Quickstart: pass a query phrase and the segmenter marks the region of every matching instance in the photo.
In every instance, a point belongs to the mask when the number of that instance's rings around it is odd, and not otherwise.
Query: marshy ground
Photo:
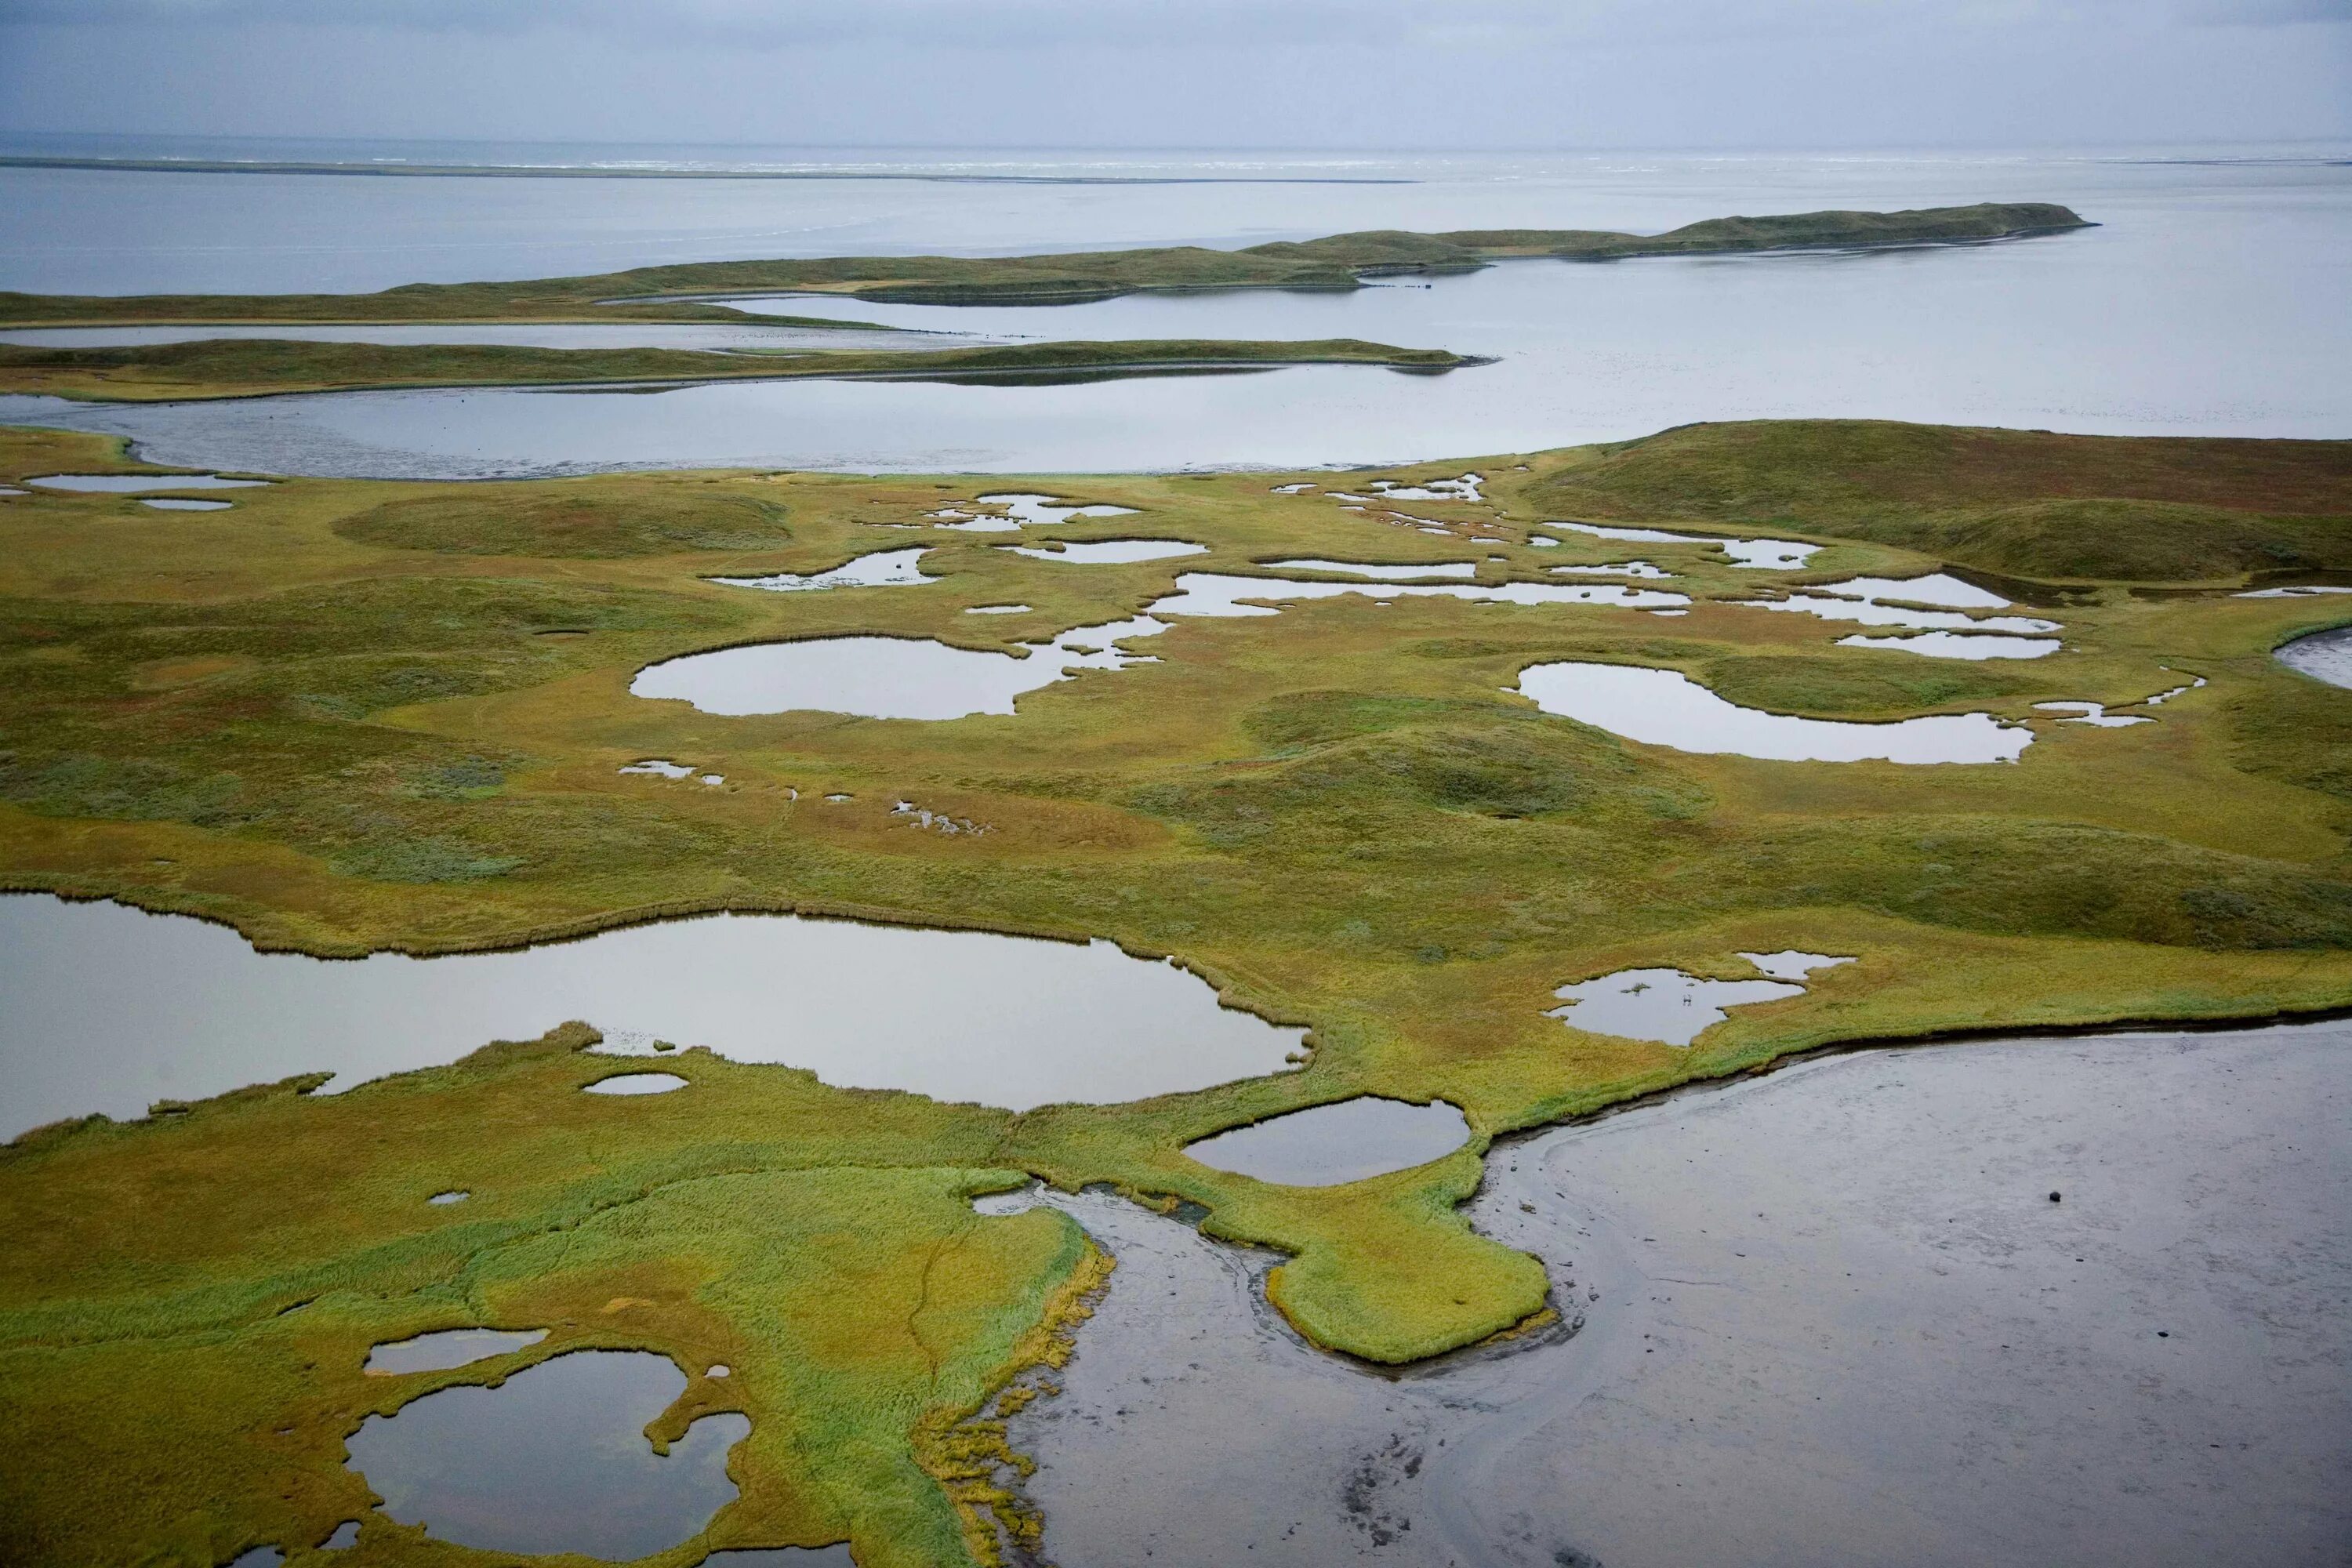
[[[1685,427],[1637,442],[1348,474],[867,479],[730,470],[466,485],[302,479],[222,491],[226,511],[153,511],[141,495],[42,489],[39,477],[138,470],[101,438],[16,431],[1,437],[0,721],[0,882],[211,917],[265,944],[326,955],[483,949],[728,908],[1116,941],[1134,955],[1173,955],[1241,1008],[1312,1031],[1303,1068],[1139,1101],[1008,1109],[831,1083],[789,1066],[665,1052],[673,1093],[581,1093],[624,1070],[577,1028],[322,1096],[302,1077],[121,1121],[60,1122],[0,1152],[0,1373],[13,1466],[0,1487],[0,1543],[13,1560],[223,1562],[260,1542],[303,1552],[368,1510],[345,1437],[430,1390],[492,1376],[482,1365],[369,1378],[370,1347],[448,1328],[549,1331],[496,1373],[582,1349],[658,1352],[688,1375],[656,1436],[719,1413],[749,1417],[729,1508],[652,1562],[686,1568],[715,1548],[854,1543],[863,1566],[978,1560],[1036,1539],[1034,1505],[1004,1485],[1034,1368],[1058,1363],[1105,1279],[1103,1255],[1065,1215],[975,1215],[977,1194],[1103,1183],[1278,1256],[1265,1289],[1287,1332],[1370,1363],[1406,1364],[1563,1311],[1555,1260],[1464,1215],[1495,1137],[1838,1041],[2153,1020],[2242,1019],[2352,1004],[2352,892],[2345,856],[2352,697],[2274,659],[2276,645],[2343,618],[2340,598],[2241,594],[2352,571],[2352,450],[2343,443],[2122,439],[1826,421]],[[1076,663],[994,714],[880,720],[810,708],[726,714],[631,691],[649,666],[740,646],[857,636]],[[1670,670],[1738,709],[1852,725],[1975,714],[2027,740],[2008,762],[1779,761],[1623,736],[1542,710],[1515,689],[1532,666],[1582,664]],[[1187,1159],[1189,1142],[1363,1094],[1461,1107],[1472,1141],[1435,1162],[1330,1188],[1274,1185]],[[2053,623],[2039,658],[1978,660],[1840,643],[1865,627],[1752,601],[1944,573],[2003,605],[1913,610]],[[1789,951],[1848,956],[1675,1045],[1579,1030],[1558,1016],[1560,988],[1640,968],[1738,983]],[[1129,510],[971,533],[938,516],[1003,492]],[[501,1560],[369,1516],[350,1563]],[[821,579],[860,556],[918,546],[919,580],[777,593],[719,579]],[[1820,547],[1761,569],[1713,544],[1542,528],[1559,522]],[[1084,560],[999,548],[1144,539],[1201,546],[1183,557]],[[1224,614],[1178,610],[1185,574],[1213,575]],[[1323,569],[1474,565],[1421,584]],[[2094,703],[2150,722],[2089,726],[2051,703]],[[1558,574],[1641,558],[1666,576]],[[1569,583],[1612,590],[1582,604],[1523,591]]]

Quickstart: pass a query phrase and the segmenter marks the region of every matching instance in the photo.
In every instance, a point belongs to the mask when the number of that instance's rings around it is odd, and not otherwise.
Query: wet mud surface
[[[1118,1271],[1060,1384],[1013,1421],[1013,1442],[1040,1464],[1027,1489],[1046,1513],[1045,1554],[1063,1568],[1146,1563],[1485,1565],[2341,1563],[2352,1523],[2352,1023],[2233,1032],[2025,1040],[1838,1055],[1496,1146],[1471,1217],[1483,1231],[1543,1257],[1570,1323],[1395,1375],[1319,1353],[1299,1341],[1264,1300],[1268,1255],[1230,1248],[1107,1194],[1028,1195],[1070,1212],[1118,1258]]]

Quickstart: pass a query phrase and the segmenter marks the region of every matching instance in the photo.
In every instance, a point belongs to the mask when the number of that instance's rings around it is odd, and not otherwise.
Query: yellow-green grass
[[[1446,351],[1402,349],[1350,339],[1286,342],[1189,340],[1058,342],[938,350],[729,353],[654,348],[563,349],[479,344],[379,344],[266,339],[226,339],[155,345],[91,348],[52,348],[0,343],[0,391],[109,402],[210,399],[311,392],[458,385],[641,384],[824,377],[963,377],[1138,374],[1300,363],[1376,365],[1425,372],[1450,370],[1472,362]]]
[[[2352,1002],[2351,696],[2279,667],[2273,647],[2345,614],[2327,599],[2238,599],[2182,504],[2325,542],[2347,509],[2342,444],[2114,442],[1856,425],[1699,427],[1632,445],[1401,468],[1401,480],[1479,468],[1494,503],[1409,502],[1457,531],[1446,540],[1269,488],[1288,476],[921,479],[692,472],[478,486],[301,479],[236,493],[231,511],[163,514],[122,497],[41,493],[0,503],[0,885],[104,896],[229,921],[257,941],[320,952],[482,947],[695,909],[800,909],[1115,940],[1184,961],[1241,1005],[1315,1029],[1305,1070],[1128,1105],[994,1112],[684,1053],[680,1094],[619,1100],[574,1092],[608,1065],[560,1038],[328,1098],[254,1092],[144,1123],[58,1129],[0,1154],[10,1257],[0,1268],[0,1356],[6,1360],[17,1558],[214,1562],[248,1539],[307,1545],[364,1500],[340,1465],[339,1437],[403,1393],[356,1373],[369,1342],[466,1322],[558,1328],[545,1346],[627,1342],[737,1366],[727,1393],[754,1417],[740,1502],[677,1564],[713,1546],[855,1538],[863,1563],[954,1562],[986,1547],[988,1425],[964,1426],[1098,1268],[1058,1216],[970,1219],[962,1195],[1030,1174],[1202,1205],[1211,1234],[1284,1250],[1271,1293],[1302,1331],[1337,1352],[1394,1363],[1474,1342],[1543,1309],[1542,1271],[1460,1219],[1489,1137],[1822,1045],[1996,1028],[2257,1016]],[[923,724],[805,713],[730,719],[627,694],[637,668],[679,653],[761,639],[878,631],[992,648],[1131,615],[1187,572],[1300,555],[1391,562],[1477,559],[1486,581],[1639,552],[1686,575],[1691,614],[1341,597],[1251,619],[1188,620],[1144,647],[1160,661],[1030,692],[1016,715]],[[1852,626],[1723,604],[1770,584],[1937,566],[1902,521],[2054,498],[2115,501],[2117,531],[2151,518],[2196,594],[2077,579],[2061,598],[2066,650],[2040,661],[1968,665],[1834,646]],[[1643,747],[1538,711],[1506,689],[1524,665],[1561,658],[1677,668],[1750,706],[1863,720],[1983,708],[2038,726],[2016,766],[1775,763]],[[1474,1142],[1435,1164],[1337,1189],[1286,1189],[1194,1164],[1182,1145],[1211,1131],[1366,1091],[1462,1104]],[[1559,984],[1639,963],[1745,975],[1738,952],[1790,947],[1857,955],[1793,999],[1740,1010],[1687,1050],[1580,1033],[1544,1015]],[[1001,552],[1017,536],[933,531],[925,512],[1014,488],[1139,509],[1027,536],[1190,538],[1210,555],[1086,568]],[[1745,572],[1689,545],[1525,544],[1532,521],[1600,513],[1717,529],[1768,506],[1772,531],[1825,544],[1801,574]],[[772,595],[706,579],[827,567],[920,542],[930,585]],[[0,439],[0,478],[131,467],[96,437],[18,433]],[[2133,701],[2196,676],[2209,680],[2126,731],[2054,723],[2035,700]],[[724,789],[617,774],[647,755],[723,772]],[[991,826],[948,838],[888,815],[899,798]],[[2021,562],[1995,531],[1969,564],[2019,575]],[[1675,457],[1675,479],[1639,488],[1643,452]],[[379,1550],[488,1561],[387,1535]],[[421,1202],[449,1185],[478,1195],[448,1211]],[[179,1471],[194,1443],[235,1459]]]
[[[370,294],[53,296],[0,291],[0,324],[646,320],[742,321],[740,313],[693,298],[767,292],[833,292],[878,301],[956,304],[1081,301],[1141,291],[1218,288],[1353,289],[1368,275],[1470,271],[1503,257],[1543,257],[1595,261],[1643,256],[1746,252],[1796,247],[1855,247],[1978,242],[2080,228],[2085,222],[2063,205],[1995,203],[1889,213],[1835,211],[1707,220],[1657,236],[1581,230],[1502,230],[1424,234],[1383,229],[1228,250],[1180,247],[1003,258],[870,257],[680,264],[593,276],[497,283],[411,284]]]

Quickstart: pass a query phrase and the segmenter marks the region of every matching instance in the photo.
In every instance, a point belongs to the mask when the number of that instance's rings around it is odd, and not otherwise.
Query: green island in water
[[[683,264],[588,277],[500,283],[408,285],[370,294],[48,296],[0,291],[0,329],[206,324],[263,325],[696,322],[840,327],[837,320],[746,315],[712,297],[799,293],[839,295],[867,301],[951,305],[1079,303],[1140,292],[1242,289],[1352,289],[1372,276],[1461,273],[1515,258],[1579,260],[1987,242],[2089,226],[2067,207],[2045,204],[1985,204],[1893,213],[1836,212],[1707,220],[1656,237],[1591,231],[1368,232],[1229,250],[1188,247],[1007,258],[881,257]],[[1357,341],[1053,342],[890,350],[727,353],[675,349],[554,349],[491,344],[388,344],[247,339],[142,345],[51,347],[0,342],[0,391],[111,400],[205,398],[376,387],[694,381],[811,376],[978,376],[1167,373],[1287,363],[1361,363],[1431,374],[1475,363],[1440,348],[1402,348]]]
[[[1843,420],[1692,425],[1629,442],[1344,473],[991,478],[702,471],[476,483],[278,479],[205,512],[39,486],[58,473],[169,476],[90,435],[1,432],[0,887],[205,916],[267,947],[331,956],[485,951],[710,910],[775,911],[1088,940],[1180,961],[1234,1007],[1311,1031],[1297,1070],[1129,1102],[995,1110],[682,1049],[659,1058],[687,1092],[629,1099],[579,1091],[646,1061],[593,1053],[586,1023],[322,1096],[323,1073],[32,1131],[0,1150],[2,1554],[13,1563],[217,1563],[260,1542],[303,1552],[371,1504],[344,1445],[367,1417],[583,1348],[646,1349],[702,1369],[649,1430],[664,1442],[716,1411],[751,1419],[729,1471],[740,1494],[698,1535],[646,1562],[690,1568],[716,1551],[851,1543],[864,1567],[1001,1562],[1041,1539],[1003,1424],[1064,1356],[1112,1265],[1066,1214],[976,1215],[971,1200],[1031,1183],[1108,1186],[1283,1257],[1267,1289],[1288,1324],[1331,1352],[1392,1366],[1541,1327],[1558,1309],[1538,1260],[1475,1233],[1460,1215],[1494,1138],[1827,1047],[1996,1031],[2285,1016],[2352,1005],[2352,708],[2273,650],[2344,618],[2336,600],[2252,590],[2352,582],[2352,442],[2101,437]],[[545,320],[616,293],[824,287],[884,298],[1260,283],[1342,288],[1369,268],[1640,252],[1628,236],[1355,236],[1193,264],[1096,258],[903,263],[888,277],[778,262],[384,295],[289,305],[287,320]],[[1150,658],[1039,685],[1011,711],[936,720],[710,711],[631,690],[649,667],[714,650],[856,635],[1024,655],[1080,627]],[[2008,738],[2006,760],[1811,760],[1687,748],[1539,706],[1528,670],[1634,668],[1748,716],[1871,727],[1941,717]],[[1268,1184],[1186,1156],[1202,1137],[1365,1095],[1460,1106],[1471,1140],[1433,1163],[1327,1188]],[[1739,981],[1789,949],[1850,958],[1675,1044],[1576,1028],[1562,989],[1634,969]],[[364,1371],[371,1345],[469,1327],[549,1331],[528,1349],[399,1379]],[[510,1563],[374,1516],[344,1563]],[[1125,510],[973,533],[955,525],[1003,490]],[[1966,235],[1882,219],[1886,242],[1981,237],[2079,222],[2063,209],[1992,209]],[[919,581],[776,593],[880,552],[920,547]],[[1049,546],[1148,539],[1198,547],[1184,555],[1074,564]],[[1918,636],[2052,641],[2034,657],[1927,657]],[[257,304],[121,301],[116,320],[234,320]],[[10,321],[98,321],[101,302],[14,300]],[[1710,248],[1857,241],[1790,221]],[[687,757],[718,786],[625,770]]]

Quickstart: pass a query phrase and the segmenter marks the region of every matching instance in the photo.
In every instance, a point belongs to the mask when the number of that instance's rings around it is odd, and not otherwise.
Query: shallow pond
[[[1559,987],[1554,994],[1567,1004],[1547,1014],[1585,1032],[1686,1047],[1708,1028],[1728,1017],[1727,1008],[1803,994],[1806,987],[1798,982],[1813,970],[1853,963],[1853,959],[1791,951],[1774,954],[1741,953],[1766,979],[1725,981],[1699,978],[1672,968],[1631,969]]]
[[[1735,567],[1771,570],[1790,570],[1801,567],[1806,560],[1824,547],[1818,544],[1774,539],[1745,539],[1690,534],[1651,529],[1608,526],[1575,521],[1549,521],[1539,525],[1557,530],[1568,530],[1593,537],[1620,542],[1696,544],[1720,550]]]
[[[935,581],[919,571],[919,562],[927,551],[919,547],[868,552],[828,570],[812,574],[778,574],[755,577],[717,577],[709,580],[726,585],[753,588],[774,592],[818,591],[840,588],[915,585]]]
[[[1470,1129],[1460,1109],[1443,1100],[1423,1105],[1368,1096],[1292,1112],[1194,1142],[1183,1152],[1202,1164],[1279,1184],[1307,1186],[1343,1184],[1426,1163],[1458,1149],[1470,1138]]]
[[[2153,722],[2152,717],[2145,715],[2110,713],[2103,703],[2083,700],[2055,700],[2032,703],[2034,710],[2059,715],[2059,722],[2076,723],[2103,728],[2121,728]]]
[[[348,1441],[349,1463],[383,1500],[383,1512],[404,1524],[423,1524],[430,1537],[491,1551],[537,1554],[570,1552],[621,1562],[664,1550],[699,1531],[737,1493],[725,1470],[727,1453],[749,1433],[750,1422],[739,1413],[718,1414],[697,1420],[662,1458],[641,1432],[686,1389],[688,1379],[668,1358],[642,1352],[578,1351],[513,1373],[500,1387],[453,1386],[415,1399],[392,1416],[369,1416]]]
[[[1272,1255],[1227,1247],[1108,1194],[1027,1195],[1071,1214],[1117,1256],[1118,1270],[1049,1396],[1013,1418],[1011,1443],[1040,1464],[1025,1489],[1045,1510],[1045,1554],[1066,1568],[1267,1562],[1293,1568],[1530,1568],[1756,1563],[1862,1568],[2128,1563],[2146,1568],[2327,1562],[2352,1531],[2341,1414],[2351,1400],[2352,1164],[2343,1158],[2352,1026],[2341,1023],[2238,1033],[2016,1040],[1832,1056],[1496,1146],[1468,1217],[1483,1231],[1545,1259],[1556,1305],[1583,1326],[1387,1376],[1303,1344],[1264,1299]]]
[[[1009,552],[1035,559],[1077,563],[1129,563],[1189,556],[1207,552],[1209,547],[1193,542],[1170,540],[1129,539],[1106,541],[1058,542],[1044,546],[1000,546]]]
[[[28,478],[25,483],[44,489],[85,493],[138,494],[158,491],[266,487],[268,480],[225,478],[214,474],[161,475],[73,475],[60,474]]]
[[[2312,634],[2290,641],[2275,650],[2274,657],[2287,667],[2312,678],[2339,687],[2352,687],[2352,626]]]
[[[1257,563],[1271,571],[1318,573],[1382,580],[1403,581],[1432,579],[1468,579],[1476,576],[1477,562],[1442,562],[1415,564],[1382,564],[1317,559],[1284,559]]]
[[[610,1049],[648,1049],[656,1039],[709,1047],[736,1060],[787,1062],[840,1086],[898,1089],[1020,1109],[1057,1100],[1113,1102],[1283,1070],[1303,1035],[1220,1006],[1208,985],[1172,965],[1129,958],[1109,943],[1073,944],[991,934],[752,915],[667,921],[522,951],[419,959],[386,952],[353,962],[259,953],[226,927],[106,903],[71,903],[38,894],[0,898],[0,1137],[73,1114],[141,1115],[158,1098],[194,1099],[311,1070],[337,1073],[331,1089],[454,1059],[495,1038],[530,1039],[571,1018],[604,1028]]]
[[[233,502],[191,499],[162,498],[143,499],[140,504],[153,510],[186,511],[214,511],[232,509]]]
[[[530,1347],[547,1337],[547,1330],[512,1331],[480,1329],[458,1329],[422,1334],[407,1340],[373,1346],[362,1369],[373,1374],[392,1375],[450,1369]]]
[[[1743,606],[1811,615],[1825,620],[1852,622],[1864,625],[1968,631],[1981,634],[1996,633],[2045,635],[2063,629],[2057,623],[2036,617],[1991,616],[1973,616],[1958,611],[1917,608],[1865,599],[1835,597],[1813,592],[1796,592],[1780,599],[1731,601]]]
[[[2005,723],[1984,713],[1925,716],[1890,722],[1872,723],[1801,718],[1737,706],[1675,670],[1622,665],[1561,662],[1532,666],[1522,671],[1516,689],[1544,710],[1641,742],[1706,754],[1733,754],[1769,760],[1845,762],[1880,760],[1909,764],[2013,762],[2032,741],[2031,729]]]
[[[673,1074],[656,1072],[631,1072],[606,1078],[584,1086],[583,1092],[601,1096],[629,1097],[664,1094],[687,1088],[689,1081]]]
[[[1136,514],[1137,509],[1114,504],[1097,503],[1088,504],[1070,503],[1056,496],[1030,492],[1002,492],[976,496],[976,503],[1000,508],[1008,519],[1019,524],[1056,525],[1075,518],[1097,518]]]
[[[1874,637],[1858,634],[1837,638],[1838,646],[1912,653],[1925,657],[1970,660],[2038,658],[2057,652],[2063,646],[2060,639],[2015,636],[1932,631],[1907,636]]]
[[[1450,597],[1467,601],[1517,604],[1586,604],[1637,608],[1687,605],[1689,598],[1679,594],[1608,584],[1568,584],[1510,583],[1496,585],[1347,583],[1186,572],[1176,578],[1176,592],[1146,607],[1150,616],[1246,616],[1278,614],[1276,604],[1353,595],[1385,599],[1411,596]]]
[[[854,636],[751,645],[669,659],[641,670],[629,688],[636,697],[687,700],[703,711],[738,716],[809,710],[877,718],[940,721],[985,714],[1013,715],[1017,696],[1066,679],[1078,668],[1121,668],[1141,658],[1119,653],[1112,644],[1166,631],[1165,624],[1140,616],[1131,621],[1074,628],[1047,643],[1028,645],[1025,658],[995,650],[962,648],[931,639]]]

